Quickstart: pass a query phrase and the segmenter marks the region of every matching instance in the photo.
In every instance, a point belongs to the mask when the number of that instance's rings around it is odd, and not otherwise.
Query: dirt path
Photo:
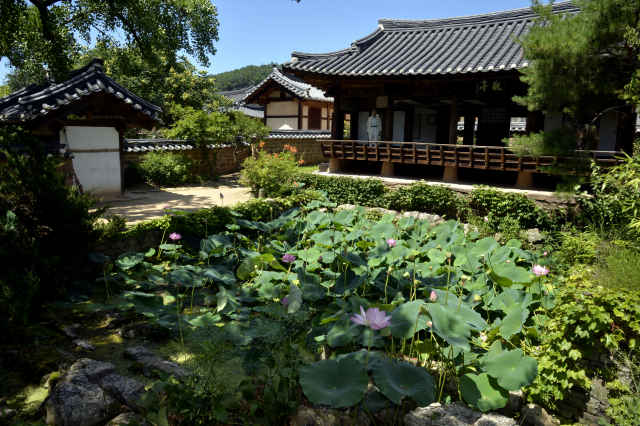
[[[182,187],[158,189],[146,184],[127,187],[126,194],[131,200],[116,199],[106,200],[98,205],[99,206],[109,203],[111,207],[106,214],[116,214],[127,217],[128,224],[132,224],[161,217],[164,213],[163,207],[166,203],[168,209],[177,209],[189,212],[194,212],[200,209],[222,204],[220,194],[224,194],[224,205],[229,206],[249,200],[252,196],[247,188],[240,185],[238,181],[238,174],[221,177],[219,181],[208,181],[197,187]]]

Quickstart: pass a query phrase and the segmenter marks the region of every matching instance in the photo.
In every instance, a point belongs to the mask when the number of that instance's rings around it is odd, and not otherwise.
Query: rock
[[[546,236],[540,232],[537,228],[532,228],[534,229],[528,229],[526,232],[527,237],[529,243],[534,244],[539,243],[545,240],[546,240]]]
[[[138,401],[145,391],[145,387],[141,382],[115,374],[115,368],[113,364],[96,361],[85,358],[75,362],[66,373],[60,376],[58,382],[53,390],[43,403],[46,414],[46,423],[61,426],[90,426],[101,423],[119,414],[121,405],[132,405],[132,401]]]
[[[332,426],[336,425],[345,426],[353,426],[355,411],[347,411],[337,410],[337,422],[336,419],[336,410],[327,406],[310,407],[302,406],[290,425],[295,426]],[[358,410],[355,425],[360,426],[374,426],[368,414],[362,410]],[[375,425],[380,425],[384,424],[386,416],[386,410],[384,409],[380,412],[373,415]],[[389,417],[391,423],[395,415],[395,408],[389,410]]]
[[[421,407],[404,416],[404,426],[516,426],[517,424],[512,418],[490,413],[483,413],[472,410],[460,402],[444,405],[437,403],[432,404],[427,407]]]
[[[73,325],[62,327],[62,331],[65,335],[71,339],[77,339],[78,335],[77,334],[81,326],[80,324],[73,324]]]
[[[0,419],[3,420],[8,420],[14,417],[16,412],[12,409],[6,406],[1,406],[0,409]]]
[[[141,416],[135,414],[131,412],[127,413],[121,414],[109,421],[105,426],[124,426],[129,425],[132,420],[137,421],[140,426],[150,426],[146,419]]]
[[[521,409],[521,426],[555,426],[561,423],[556,419],[547,413],[545,409],[535,404],[529,404]]]
[[[114,318],[107,324],[106,328],[110,330],[113,329],[117,328],[127,323],[127,320],[124,318]]]
[[[177,363],[165,360],[159,357],[153,355],[153,353],[147,349],[141,346],[136,346],[125,349],[124,357],[132,359],[143,364],[142,371],[143,375],[151,378],[153,370],[159,370],[169,375],[173,375],[176,379],[180,379],[186,377],[186,374],[182,368]]]
[[[474,225],[473,225],[467,223],[463,225],[463,231],[466,236],[469,232],[478,232],[478,228]]]
[[[259,188],[258,194],[258,198],[266,198],[266,190],[262,188],[260,190]]]
[[[319,166],[319,172],[328,172],[329,167],[329,163],[320,163]]]
[[[498,414],[510,417],[514,417],[516,413],[520,412],[524,402],[524,397],[523,392],[520,390],[515,392],[511,391],[509,392],[510,396],[510,403],[507,403],[507,405],[501,409],[496,411]]]
[[[79,340],[74,340],[73,343],[77,346],[85,350],[92,351],[94,351],[96,348],[92,345],[90,341],[78,339]]]
[[[114,333],[120,337],[123,338],[127,339],[131,339],[135,337],[135,333],[134,330],[130,330],[128,331],[124,329],[120,328],[114,331]]]

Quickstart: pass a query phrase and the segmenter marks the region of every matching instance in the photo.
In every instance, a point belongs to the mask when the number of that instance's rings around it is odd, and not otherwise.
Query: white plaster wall
[[[292,102],[275,102],[267,104],[267,116],[274,115],[298,115],[298,103]]]
[[[616,142],[618,118],[618,111],[610,111],[601,117],[597,150],[600,151],[615,151],[616,146]]]
[[[548,116],[545,116],[544,121],[544,131],[547,132],[554,130],[558,128],[562,125],[563,116],[563,112],[557,112],[553,114]]]
[[[366,111],[360,111],[358,114],[358,140],[368,140],[367,128],[367,124],[368,118],[370,114]]]
[[[302,122],[302,126],[303,126],[301,130],[308,130],[308,118],[303,118]]]
[[[116,129],[112,127],[82,127],[74,126],[66,128],[66,132],[61,130],[60,139],[62,143],[67,143],[74,156],[72,160],[75,172],[81,184],[85,190],[94,189],[94,195],[102,196],[109,195],[117,195],[121,193],[121,171],[119,145],[119,135]],[[79,153],[74,150],[100,150],[103,149],[117,150],[113,152],[97,152]]]
[[[272,129],[277,130],[298,130],[298,117],[286,118],[271,118],[267,117],[267,125],[271,127]]]
[[[308,115],[309,107],[307,105],[303,105],[302,109],[303,115]]]
[[[428,114],[438,114],[435,110],[420,107],[416,107],[414,111],[415,114],[420,115],[421,126],[420,129],[420,139],[414,139],[414,142],[435,143],[436,125],[428,125]]]
[[[269,98],[275,98],[280,97],[280,93],[279,91],[275,91],[273,92],[272,92],[268,95],[266,96]]]

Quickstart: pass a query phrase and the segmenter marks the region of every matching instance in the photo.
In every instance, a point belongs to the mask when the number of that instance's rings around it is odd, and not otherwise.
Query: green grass
[[[597,263],[596,275],[597,283],[602,286],[614,289],[627,289],[625,290],[640,292],[640,252],[634,248],[626,248],[615,245],[608,245],[601,250],[601,255]]]
[[[301,166],[298,168],[298,172],[303,173],[311,173],[319,170],[319,165],[311,165],[307,166]]]

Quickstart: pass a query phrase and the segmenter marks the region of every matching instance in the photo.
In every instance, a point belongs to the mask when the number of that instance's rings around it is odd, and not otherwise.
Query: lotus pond
[[[294,410],[302,400],[338,408],[351,407],[372,415],[386,407],[402,406],[403,411],[437,402],[460,400],[482,411],[499,409],[509,404],[509,391],[517,391],[533,383],[539,371],[536,356],[548,311],[554,308],[555,288],[546,275],[545,255],[523,249],[515,239],[500,245],[493,237],[479,239],[479,234],[452,220],[433,228],[429,222],[406,216],[398,221],[390,214],[377,221],[368,220],[363,208],[334,212],[329,201],[314,201],[302,210],[293,209],[268,222],[237,219],[225,232],[204,238],[197,249],[186,246],[178,234],[167,235],[167,242],[145,253],[126,253],[112,263],[107,257],[93,253],[89,258],[104,265],[98,281],[107,291],[107,297],[120,297],[119,309],[135,311],[154,320],[184,347],[197,348],[194,352],[200,383],[193,388],[202,390],[205,382],[214,401],[206,416],[221,422],[247,415],[266,419],[282,409]],[[178,399],[163,411],[156,395],[178,383],[166,377],[149,391],[140,405],[151,415],[167,415],[172,410],[197,416],[198,397],[188,402]],[[242,360],[242,370],[233,384],[206,366],[208,361],[224,354]],[[371,377],[378,390],[366,393]]]

